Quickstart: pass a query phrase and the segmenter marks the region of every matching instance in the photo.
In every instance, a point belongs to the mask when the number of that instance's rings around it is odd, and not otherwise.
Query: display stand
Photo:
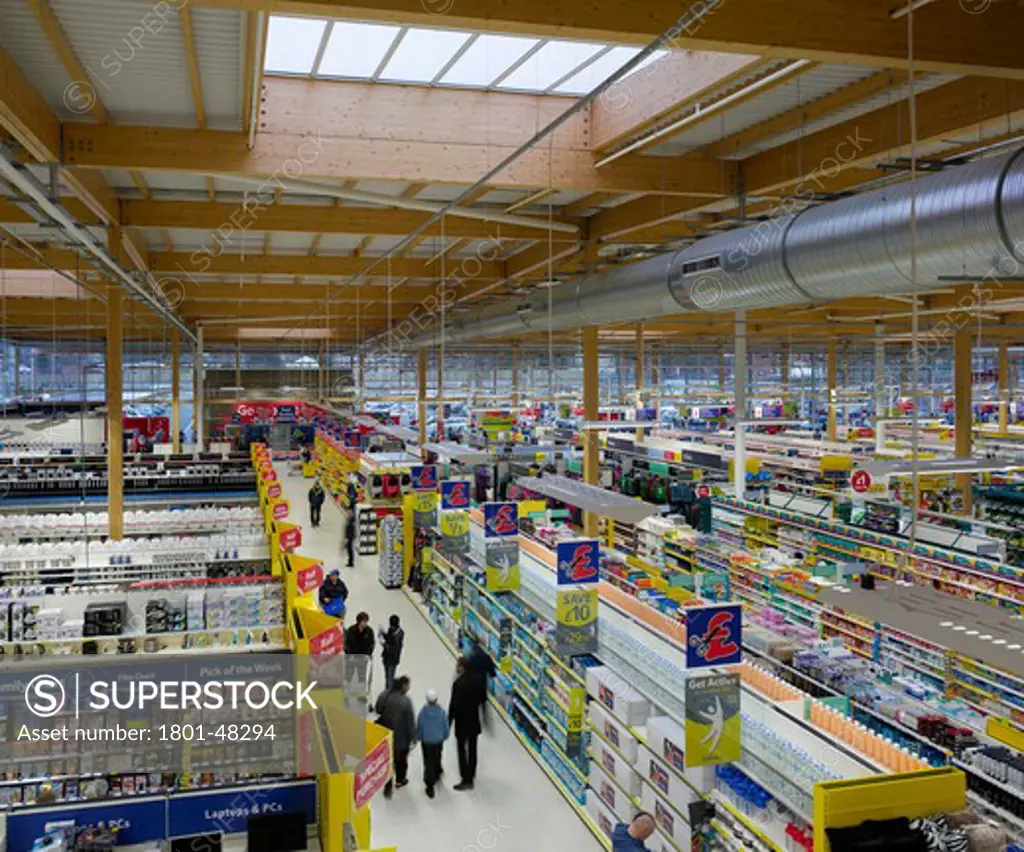
[[[963,810],[966,804],[966,777],[959,769],[942,768],[898,775],[836,781],[817,785],[814,794],[814,852],[831,852],[825,829],[851,827],[869,820],[884,820],[902,817],[913,819],[926,816]]]

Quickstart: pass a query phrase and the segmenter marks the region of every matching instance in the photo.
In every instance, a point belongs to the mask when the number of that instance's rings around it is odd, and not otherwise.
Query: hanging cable
[[[913,505],[911,519],[909,552],[913,554],[916,544],[918,515],[920,507],[919,444],[919,404],[920,400],[919,379],[920,375],[919,364],[919,308],[917,266],[917,121],[914,55],[914,4],[909,4],[907,16],[908,57],[908,100],[910,139],[910,184],[909,189],[910,209],[909,213],[910,237],[910,264],[912,308],[911,350],[912,354],[912,385],[913,389],[911,451],[912,491]]]

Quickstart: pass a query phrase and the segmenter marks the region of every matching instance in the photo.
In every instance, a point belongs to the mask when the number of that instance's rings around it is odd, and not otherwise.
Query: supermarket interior
[[[1024,852],[1024,51],[1024,6],[1017,0],[178,0],[0,0],[0,852],[440,852],[604,850],[615,852]]]

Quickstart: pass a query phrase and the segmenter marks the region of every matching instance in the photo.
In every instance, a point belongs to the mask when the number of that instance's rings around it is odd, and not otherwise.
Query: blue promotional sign
[[[69,820],[73,820],[77,829],[96,826],[102,821],[107,827],[118,827],[118,846],[127,846],[154,842],[164,838],[166,798],[162,797],[156,798],[124,799],[102,804],[78,803],[64,807],[29,808],[25,810],[9,812],[6,823],[6,848],[20,852],[32,849],[34,841],[44,835],[46,824]]]
[[[465,510],[470,509],[470,482],[466,480],[446,480],[441,483],[441,509],[446,510],[452,509]]]
[[[437,465],[415,465],[410,467],[411,477],[411,487],[413,491],[429,492],[437,490],[438,482]]]
[[[275,408],[275,420],[278,422],[295,422],[297,416],[296,405],[277,405]]]
[[[599,544],[597,540],[590,539],[586,540],[559,541],[556,548],[557,568],[557,585],[561,586],[597,583],[600,577],[599,558]]]
[[[169,799],[168,814],[168,837],[177,837],[219,831],[226,834],[241,833],[247,830],[248,819],[252,816],[280,814],[298,811],[305,812],[307,825],[316,821],[316,781],[285,785],[244,787],[217,792],[175,795]]]
[[[504,537],[515,536],[519,534],[518,505],[513,502],[504,502],[500,503],[484,503],[484,527],[485,537]]]
[[[685,609],[687,637],[687,669],[697,669],[741,663],[742,647],[742,627],[741,604],[730,604]]]

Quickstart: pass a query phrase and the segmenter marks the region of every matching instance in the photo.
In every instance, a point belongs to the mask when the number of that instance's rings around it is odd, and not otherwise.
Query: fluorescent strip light
[[[810,60],[798,60],[708,105],[704,110],[698,104],[695,110],[670,124],[636,140],[629,145],[599,160],[594,167],[599,168],[641,148],[646,147],[656,140],[675,134],[690,125],[699,122],[729,106],[756,93],[762,89],[767,88],[813,64]]]

